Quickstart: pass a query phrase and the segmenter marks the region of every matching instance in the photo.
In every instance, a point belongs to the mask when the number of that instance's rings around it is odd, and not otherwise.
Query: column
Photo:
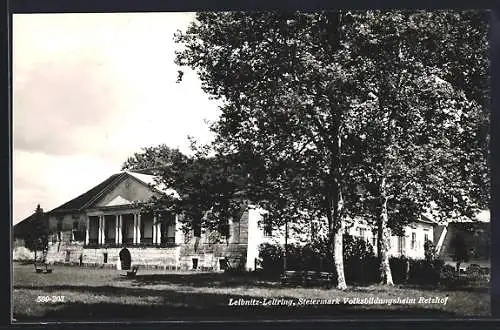
[[[153,244],[157,244],[157,237],[156,228],[157,230],[156,221],[156,215],[153,219],[153,228],[152,226],[153,234]]]
[[[141,243],[141,215],[139,212],[137,215],[137,242],[138,244]]]
[[[133,244],[137,244],[138,243],[137,238],[137,215],[135,214],[133,214],[133,220],[134,218],[133,227]]]
[[[182,225],[180,220],[180,215],[177,214],[175,218],[175,243],[180,243],[184,241],[184,232],[182,229]]]
[[[122,238],[123,230],[123,221],[121,213],[119,216],[118,214],[118,221],[119,225],[118,234],[118,243],[121,244],[123,243],[123,236]]]
[[[115,215],[115,244],[119,244],[119,216],[117,215]]]
[[[98,218],[98,243],[99,245],[103,243],[103,236],[102,238],[103,230],[103,218],[104,217],[100,216]]]
[[[104,215],[102,217],[102,244],[103,244],[107,243],[105,242],[106,234],[105,236],[106,228],[106,221],[105,221],[106,219]]]
[[[86,219],[86,232],[85,241],[85,245],[88,245],[89,243],[89,227],[90,223],[89,216],[87,216]]]
[[[157,228],[156,233],[157,231],[157,243],[160,244],[161,244],[161,234],[162,236],[161,229],[161,224],[160,222],[156,224]]]
[[[105,244],[105,235],[106,237],[105,233],[106,227],[105,216],[101,216],[102,221],[101,219],[102,224],[101,231],[102,231],[101,236],[102,244]]]

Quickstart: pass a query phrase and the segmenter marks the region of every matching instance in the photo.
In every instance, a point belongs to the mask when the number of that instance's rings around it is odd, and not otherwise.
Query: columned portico
[[[141,214],[139,210],[135,209],[119,208],[115,207],[110,209],[94,209],[87,212],[86,222],[85,245],[129,245],[127,246],[142,244],[149,246],[180,242],[182,235],[179,224],[170,224],[160,221],[159,217],[147,214]],[[179,217],[175,216],[173,220],[177,223]]]

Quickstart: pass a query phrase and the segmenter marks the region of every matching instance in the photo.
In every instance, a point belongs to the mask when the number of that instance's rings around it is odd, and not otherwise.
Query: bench
[[[304,283],[302,283],[306,286],[315,285],[324,285],[331,286],[333,279],[333,274],[327,272],[307,271],[306,270],[304,277]]]
[[[51,267],[50,268],[48,263],[36,263],[35,261],[35,272],[38,273],[42,273],[49,274],[53,271]]]
[[[324,285],[331,286],[333,279],[333,273],[314,271],[286,271],[284,275],[281,275],[280,281],[282,285],[287,285],[287,284],[308,286],[315,285]]]
[[[136,275],[139,268],[139,266],[135,265],[137,266],[133,266],[130,270],[127,270],[126,274],[122,274],[122,276],[129,277],[134,277]]]
[[[280,280],[282,285],[293,284],[297,285],[302,284],[303,280],[303,272],[301,271],[286,271],[284,272],[286,273],[281,275]]]

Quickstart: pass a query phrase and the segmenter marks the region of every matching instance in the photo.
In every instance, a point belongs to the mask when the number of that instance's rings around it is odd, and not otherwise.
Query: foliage
[[[25,239],[25,245],[29,250],[34,251],[43,251],[48,248],[49,230],[48,224],[48,220],[41,207],[38,204],[30,224],[30,230],[27,231]]]
[[[325,236],[305,245],[293,244],[288,244],[286,258],[287,266],[287,270],[306,271],[321,271],[335,273],[335,266],[332,261],[331,251],[328,240]],[[377,261],[373,252],[373,248],[362,239],[345,234],[343,244],[345,248],[344,258],[346,274],[349,274],[349,282],[365,283],[373,282],[376,275]],[[277,244],[264,243],[259,246],[259,252],[260,264],[264,273],[271,274],[279,274],[283,272],[283,265],[285,252],[283,247]]]
[[[390,261],[393,278],[395,283],[420,284],[431,284],[435,285],[447,280],[443,277],[444,261],[439,259],[427,260],[410,259],[405,257],[392,257]]]
[[[301,14],[265,13],[199,13],[187,30],[176,35],[176,41],[184,47],[177,54],[177,64],[195,69],[202,82],[203,89],[215,98],[223,101],[221,118],[211,128],[216,134],[216,148],[220,153],[227,154],[237,151],[259,161],[260,166],[250,167],[251,186],[255,192],[254,201],[268,210],[275,221],[298,221],[306,214],[310,217],[326,217],[329,222],[330,242],[333,243],[335,235],[342,241],[339,233],[343,224],[343,184],[346,168],[342,163],[342,141],[346,125],[343,115],[349,104],[348,96],[355,85],[352,79],[343,73],[342,66],[345,62],[340,43],[340,25],[338,13]],[[338,262],[340,280],[338,286],[344,288],[342,265]]]
[[[213,231],[220,231],[222,236],[229,236],[224,227],[231,218],[236,220],[240,219],[245,203],[244,196],[246,184],[245,168],[239,164],[246,164],[233,158],[237,156],[209,156],[205,151],[201,150],[193,156],[188,157],[176,149],[172,149],[164,145],[159,146],[143,149],[143,153],[136,153],[134,157],[128,159],[123,165],[124,169],[140,171],[146,169],[155,176],[158,186],[169,187],[173,188],[177,194],[160,194],[141,204],[143,211],[152,213],[158,216],[159,221],[169,221],[173,218],[169,214],[181,214],[180,220],[183,224],[185,230],[189,230],[196,226]]]
[[[425,260],[430,261],[435,260],[436,256],[436,249],[434,244],[431,240],[427,240],[424,244],[424,250]]]
[[[471,215],[487,203],[487,143],[485,105],[487,39],[483,12],[390,12],[368,11],[339,13],[199,13],[187,30],[176,35],[176,41],[184,47],[177,54],[177,64],[194,68],[200,77],[204,91],[223,102],[221,118],[211,128],[217,135],[216,146],[218,152],[228,154],[237,151],[257,161],[258,166],[250,166],[250,177],[256,200],[272,213],[275,221],[300,221],[302,210],[312,217],[328,217],[331,237],[341,226],[343,213],[351,213],[389,221],[377,224],[386,239],[387,225],[397,234],[408,221],[414,220],[424,211],[434,207],[441,217]]]
[[[451,254],[453,259],[457,264],[457,271],[459,271],[460,264],[463,262],[467,262],[468,261],[470,256],[464,235],[462,233],[458,233],[452,237],[450,243]]]

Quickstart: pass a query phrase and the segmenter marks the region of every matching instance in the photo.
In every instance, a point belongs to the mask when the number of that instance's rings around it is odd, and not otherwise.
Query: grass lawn
[[[13,264],[13,316],[16,321],[97,321],[138,319],[145,320],[164,320],[194,318],[209,319],[239,318],[246,319],[287,319],[355,317],[446,317],[489,316],[490,304],[489,285],[449,290],[397,286],[390,288],[378,286],[350,287],[345,291],[322,288],[283,287],[276,281],[265,280],[250,276],[239,276],[216,273],[184,272],[168,272],[157,270],[140,270],[135,278],[122,278],[117,270],[63,266],[55,266],[52,274],[35,274],[33,265]],[[371,298],[383,299],[413,298],[418,302],[407,304],[380,304],[344,303],[344,299]],[[418,303],[419,297],[430,298],[448,298],[446,303]],[[329,299],[330,304],[303,305],[304,299]],[[234,301],[263,302],[270,305],[229,305],[230,298]],[[63,296],[64,301],[36,302],[41,297]],[[272,301],[273,298],[287,300],[296,305],[281,306],[281,301]]]

